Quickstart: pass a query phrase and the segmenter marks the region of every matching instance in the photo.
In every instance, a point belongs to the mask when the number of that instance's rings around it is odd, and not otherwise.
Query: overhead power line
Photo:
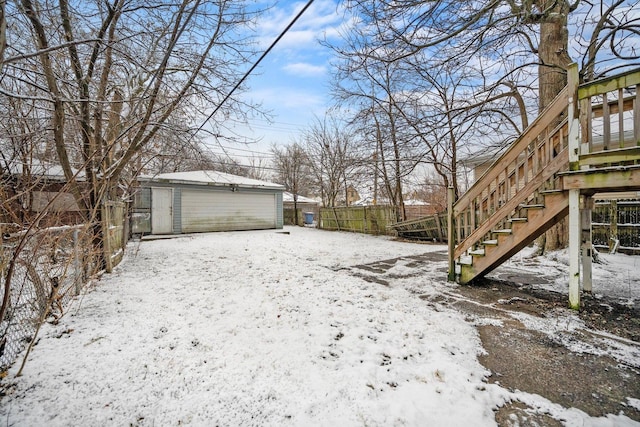
[[[270,127],[272,126],[297,128],[301,127],[301,123],[292,123],[260,118],[253,118],[248,121],[254,124],[258,122],[260,126],[266,126]],[[232,122],[245,125],[246,122],[231,118],[226,120]]]
[[[264,52],[252,66],[235,85],[214,110],[200,126],[197,130],[196,133],[200,131],[205,125],[218,111],[222,106],[240,86],[246,79],[250,75],[266,56],[284,36],[297,21],[311,5],[315,0],[308,0],[304,7],[300,11],[280,34]]]
[[[225,150],[238,151],[254,154],[267,156],[272,157],[273,153],[262,151],[246,149],[224,145],[218,144],[218,146],[219,146]],[[205,143],[205,145],[209,145],[207,144]]]

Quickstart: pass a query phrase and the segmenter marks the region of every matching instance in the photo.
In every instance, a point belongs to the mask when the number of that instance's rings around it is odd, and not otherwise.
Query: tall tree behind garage
[[[429,149],[436,153],[455,152],[460,158],[477,156],[481,153],[495,155],[510,144],[522,131],[529,121],[527,115],[544,109],[566,83],[566,68],[571,59],[568,50],[570,33],[573,60],[582,64],[584,77],[605,73],[609,69],[616,69],[640,58],[637,47],[640,37],[640,26],[635,13],[640,3],[636,0],[494,0],[485,2],[452,0],[350,0],[346,4],[355,17],[353,27],[345,36],[345,44],[333,47],[344,60],[345,66],[336,70],[336,86],[351,97],[358,96],[365,98],[370,94],[366,87],[358,87],[357,82],[350,83],[348,77],[358,65],[373,59],[381,63],[393,63],[404,72],[398,76],[402,84],[402,91],[394,91],[393,95],[404,104],[416,106],[414,110],[403,110],[404,128],[411,130],[410,140],[417,141],[442,126],[422,119],[444,117],[441,104],[423,102],[434,97],[436,85],[444,86],[453,81],[460,90],[453,92],[450,106],[445,113],[464,114],[464,119],[454,123],[453,134],[462,135],[453,141],[446,139],[428,142]],[[427,150],[420,162],[445,165],[442,155],[435,156]],[[451,182],[462,178],[462,173],[451,168]],[[557,245],[557,231],[550,244]],[[433,78],[433,83],[422,77],[428,74]],[[403,152],[405,158],[413,153]]]
[[[298,225],[297,203],[298,195],[308,192],[311,176],[307,153],[300,144],[294,143],[283,147],[273,146],[271,150],[273,155],[273,165],[275,172],[275,181],[284,186],[286,191],[292,193],[294,202],[294,224]]]

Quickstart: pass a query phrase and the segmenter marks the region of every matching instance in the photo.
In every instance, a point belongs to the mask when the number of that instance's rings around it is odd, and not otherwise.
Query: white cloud
[[[298,76],[320,76],[326,73],[327,70],[325,66],[321,65],[316,65],[308,63],[300,62],[295,63],[291,63],[284,66],[283,68],[285,72]]]
[[[308,50],[317,44],[316,41],[330,35],[336,35],[345,18],[339,5],[332,0],[318,0],[311,5],[277,45],[282,48],[294,49],[298,48]],[[260,35],[258,39],[260,44],[264,47],[268,46],[286,27],[304,6],[305,2],[296,2],[277,6],[265,14],[258,24],[257,31]]]
[[[279,85],[277,86],[251,91],[248,95],[250,98],[262,100],[265,108],[271,110],[276,116],[285,115],[299,115],[303,116],[310,111],[316,111],[317,108],[324,108],[325,100],[322,94],[315,91],[303,90],[296,87],[284,87]],[[292,120],[285,117],[279,117],[275,120],[289,122]],[[288,109],[290,113],[282,112]]]

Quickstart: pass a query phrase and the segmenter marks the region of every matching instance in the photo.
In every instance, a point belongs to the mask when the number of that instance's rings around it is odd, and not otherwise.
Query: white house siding
[[[188,189],[182,188],[181,229],[183,233],[198,232],[264,229],[278,228],[277,216],[278,212],[277,203],[277,195],[272,192],[231,191],[227,188],[219,191],[214,191],[202,189]]]

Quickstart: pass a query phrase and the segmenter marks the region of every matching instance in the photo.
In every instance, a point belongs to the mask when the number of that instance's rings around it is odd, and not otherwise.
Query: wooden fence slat
[[[395,217],[395,208],[391,206],[354,206],[350,207],[340,207],[320,208],[320,218],[322,218],[319,228],[329,230],[346,231],[370,234],[384,234],[389,233],[387,226],[392,224]]]
[[[107,273],[111,273],[114,267],[122,260],[125,241],[123,233],[124,228],[125,208],[125,204],[121,202],[108,201],[103,204],[101,209],[102,221],[103,247],[105,262],[105,268]]]

